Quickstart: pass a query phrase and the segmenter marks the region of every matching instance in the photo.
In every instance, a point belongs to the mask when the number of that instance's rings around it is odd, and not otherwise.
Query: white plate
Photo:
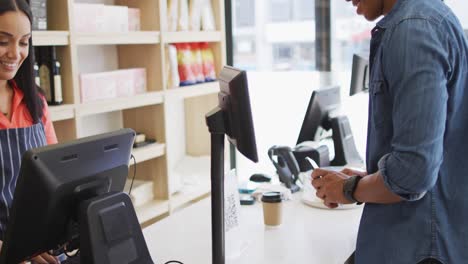
[[[337,210],[342,210],[355,209],[362,208],[363,205],[351,204],[341,204],[336,208],[331,209],[325,206],[323,202],[324,201],[317,198],[318,199],[307,199],[303,197],[301,200],[303,203],[312,207],[324,209]]]

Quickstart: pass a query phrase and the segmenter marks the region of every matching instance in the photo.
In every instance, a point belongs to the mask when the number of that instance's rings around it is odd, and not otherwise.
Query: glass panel
[[[450,7],[457,16],[466,32],[468,29],[468,14],[467,9],[468,11],[468,1],[464,0],[445,0],[446,4]]]
[[[253,27],[255,24],[255,2],[250,0],[238,0],[234,2],[235,8],[236,26],[239,27]]]
[[[234,12],[233,17],[233,46],[234,66],[248,70],[315,70],[315,0],[232,0],[233,7]]]
[[[332,8],[332,70],[337,71],[343,71],[347,72],[351,70],[352,60],[353,54],[356,53],[363,55],[368,56],[370,43],[370,33],[376,22],[369,22],[363,17],[356,14],[356,9],[350,2],[342,1],[332,1],[331,10]]]

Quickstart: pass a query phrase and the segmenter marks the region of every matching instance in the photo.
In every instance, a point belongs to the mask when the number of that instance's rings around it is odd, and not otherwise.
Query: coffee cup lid
[[[261,200],[262,202],[273,203],[277,203],[282,201],[281,195],[280,192],[265,192],[267,193],[263,193]]]

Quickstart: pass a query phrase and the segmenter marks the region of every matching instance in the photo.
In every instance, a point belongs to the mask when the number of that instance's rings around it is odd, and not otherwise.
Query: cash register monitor
[[[69,250],[75,249],[71,243],[75,242],[78,236],[84,237],[90,234],[82,234],[83,226],[78,226],[80,207],[86,201],[114,193],[122,194],[128,172],[128,168],[135,132],[130,129],[122,129],[117,131],[76,140],[66,143],[51,145],[29,150],[23,156],[18,179],[0,258],[0,263],[18,263],[45,251],[59,249],[68,243]],[[110,210],[109,208],[99,211],[100,221],[110,224],[108,228],[114,228],[114,234],[124,239],[127,233],[135,233],[135,230],[116,230],[115,220],[131,223],[132,217],[120,210]],[[124,260],[126,256],[143,254],[138,247],[128,254],[124,251],[119,253]],[[98,235],[107,229],[99,230],[101,223],[82,223],[92,225]],[[83,262],[83,247],[92,247],[92,245],[81,245],[81,263],[93,263],[97,262]],[[116,245],[120,240],[114,238],[109,241]],[[120,201],[117,205],[129,207],[124,201]],[[109,263],[107,260],[99,263]],[[91,213],[90,206],[87,212]],[[112,255],[112,246],[109,251]]]
[[[350,96],[369,90],[369,64],[367,59],[360,55],[354,54],[352,64],[352,72],[350,88]]]
[[[229,66],[224,66],[220,74],[220,90],[218,96],[218,107],[226,114],[225,128],[228,139],[241,153],[254,162],[258,161],[255,136],[253,123],[250,104],[250,100],[248,91],[247,76],[245,71]]]
[[[306,141],[313,141],[317,140],[317,133],[319,132],[319,128],[323,128],[327,130],[331,128],[331,125],[329,121],[329,116],[332,112],[337,110],[340,105],[340,86],[335,86],[313,91],[306,110],[304,119],[301,128],[298,139],[296,145]]]
[[[227,135],[228,140],[246,157],[255,162],[258,162],[258,156],[250,103],[247,78],[246,72],[236,68],[228,66],[224,66],[220,73],[219,81],[220,89],[218,96],[218,105],[206,114],[206,122],[211,138],[211,182],[212,252],[212,263],[221,264],[225,264],[225,253],[224,204],[224,178],[226,177],[224,173],[224,153],[225,135]]]
[[[364,164],[359,155],[355,146],[354,140],[348,118],[339,112],[340,104],[340,86],[334,86],[313,91],[305,115],[296,145],[303,143],[320,140],[319,133],[321,129],[326,130],[332,130],[332,135],[334,150],[334,157],[330,163],[326,162],[325,166],[332,165],[332,166],[357,165]],[[299,160],[301,172],[307,167]],[[294,156],[300,155],[297,150]],[[318,164],[321,157],[315,160]],[[319,166],[324,166],[324,164],[319,164]]]

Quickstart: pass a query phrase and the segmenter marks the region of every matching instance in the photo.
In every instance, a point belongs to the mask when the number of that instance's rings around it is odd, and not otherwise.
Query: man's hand
[[[368,175],[367,172],[363,171],[361,171],[349,168],[346,168],[342,170],[341,173],[343,173],[349,176],[359,176],[363,177]]]
[[[47,253],[43,253],[31,259],[31,264],[59,264],[60,262],[57,257],[51,255]]]
[[[312,174],[312,186],[317,190],[316,195],[319,198],[323,200],[325,205],[330,208],[336,208],[340,204],[349,204],[354,203],[345,198],[343,191],[343,187],[345,180],[351,177],[341,172],[332,171],[320,169],[315,169]]]

